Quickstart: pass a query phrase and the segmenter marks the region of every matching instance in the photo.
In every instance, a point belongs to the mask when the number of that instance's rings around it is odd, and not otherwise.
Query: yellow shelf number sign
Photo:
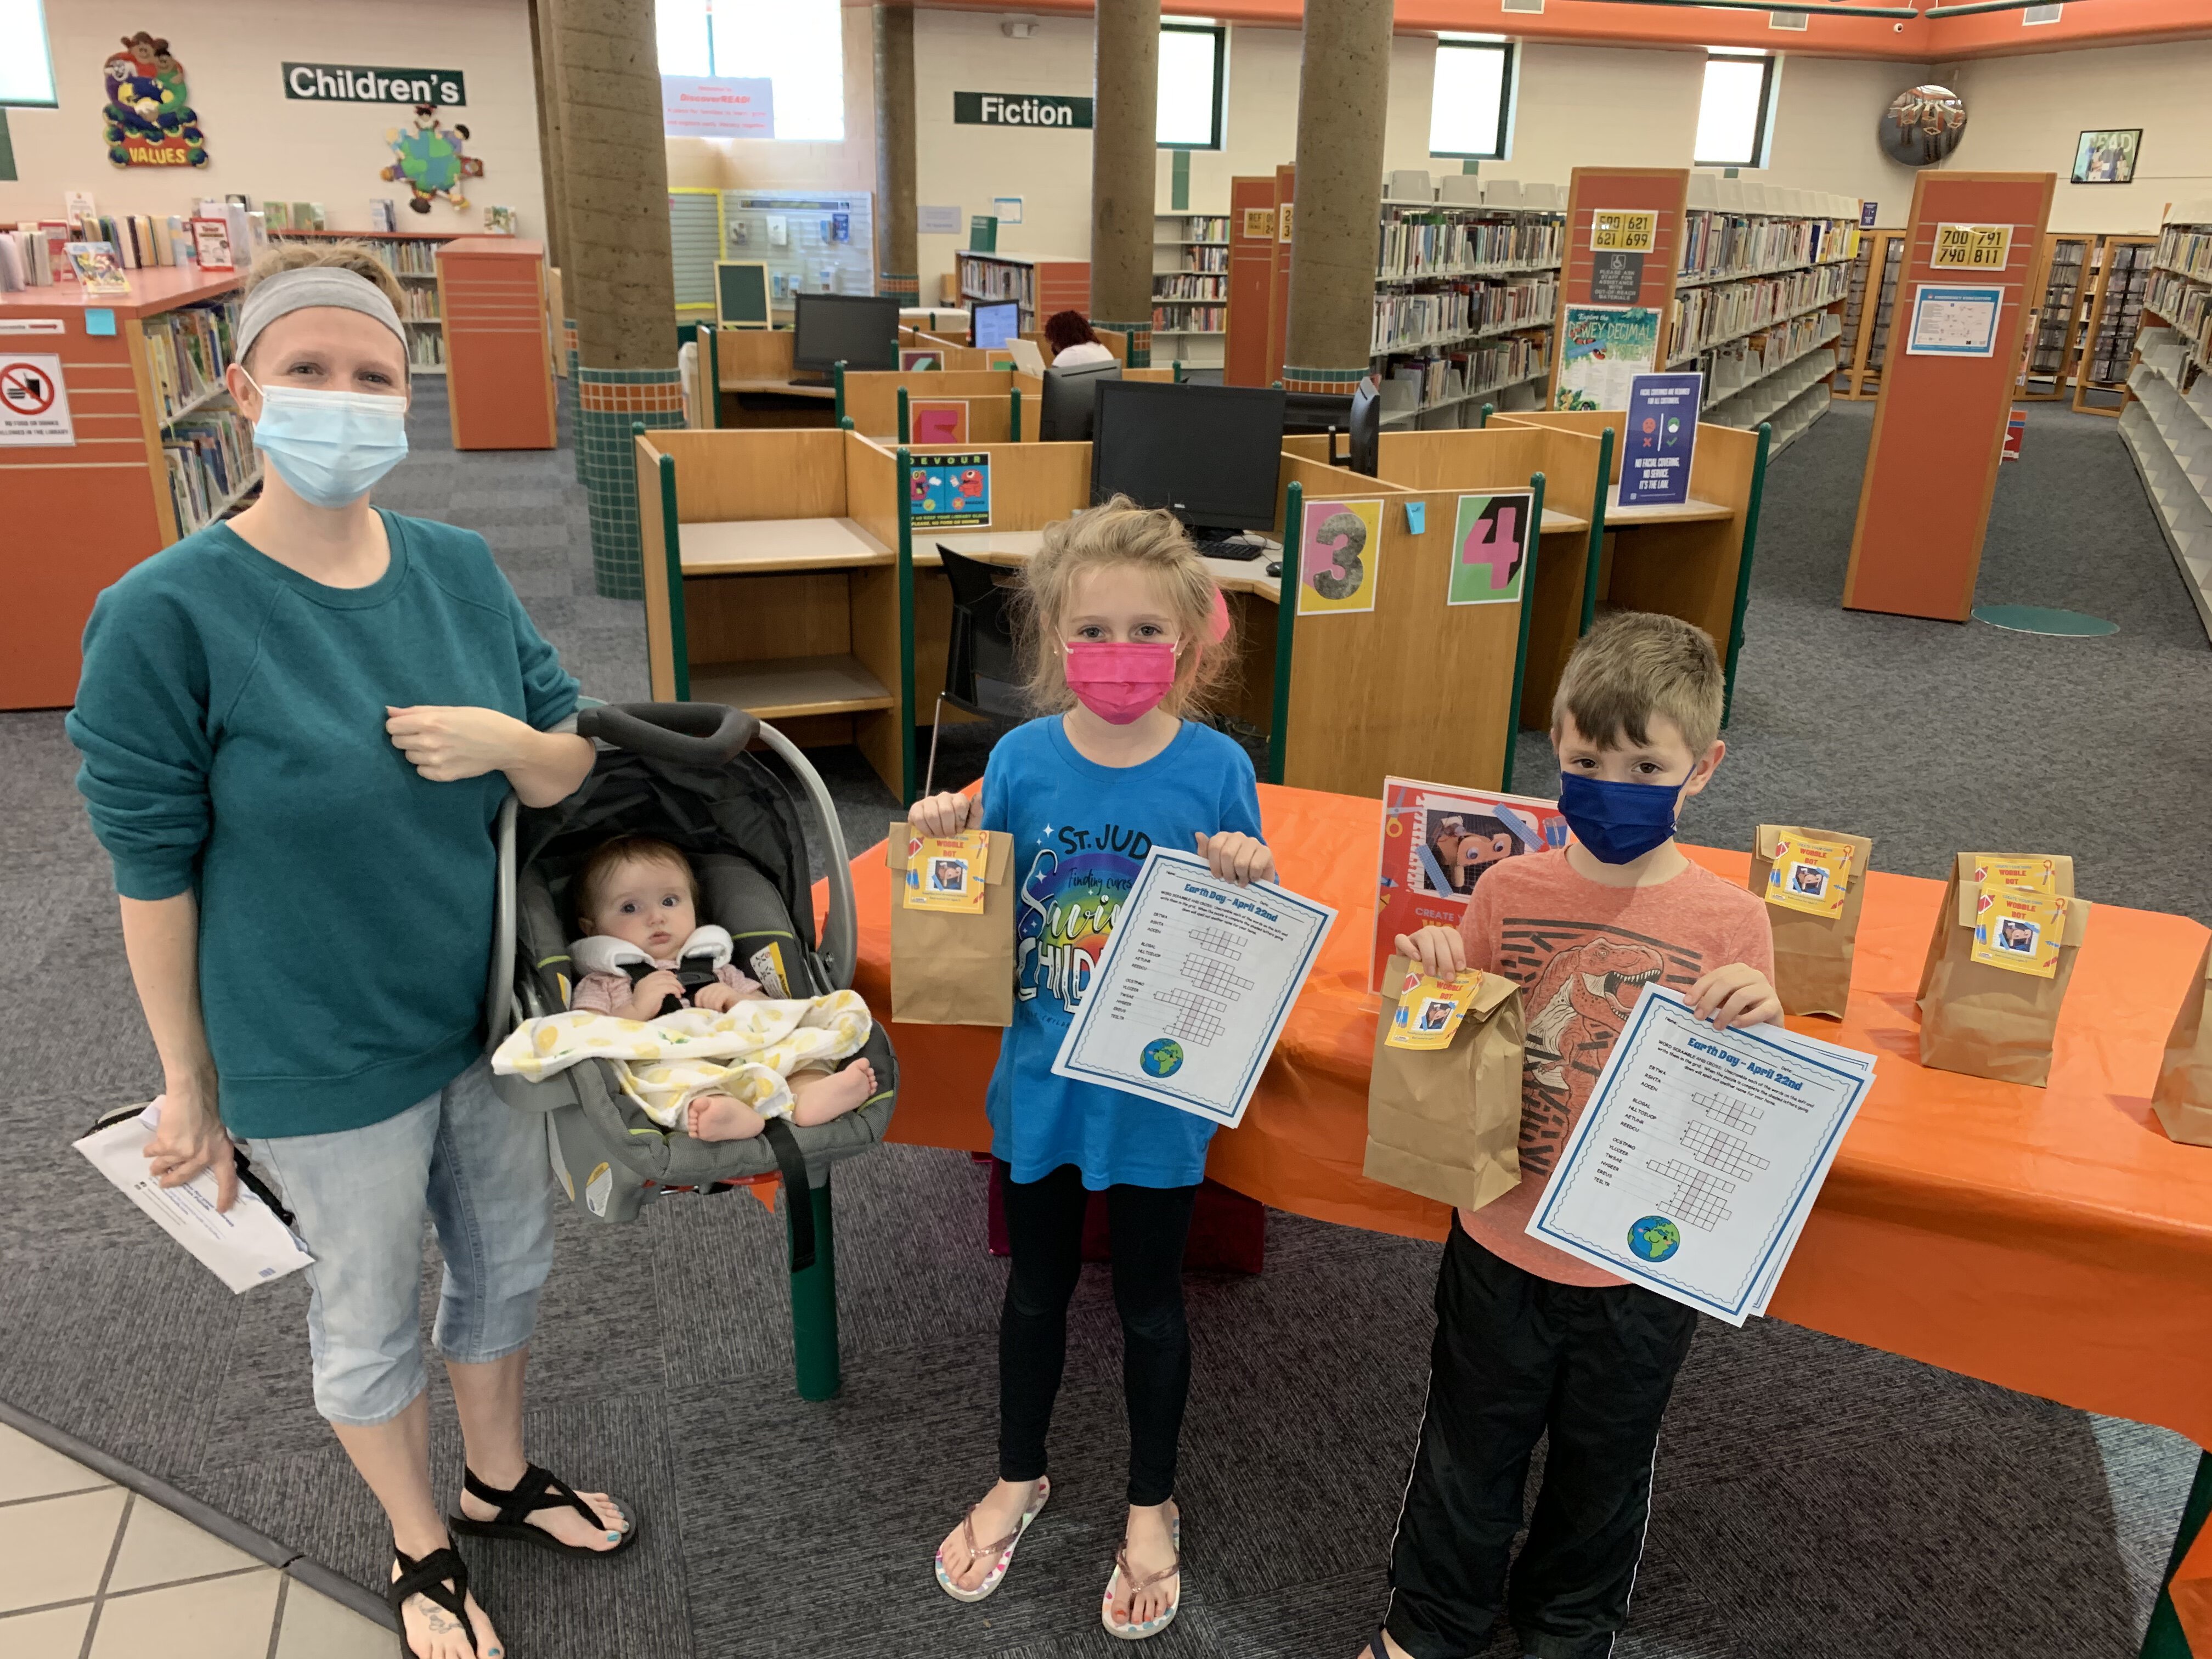
[[[2008,262],[2012,227],[2008,225],[1941,224],[1936,225],[1931,265],[1939,269],[1964,269],[1994,271],[2004,269]]]
[[[1593,216],[1590,246],[1594,251],[1647,252],[1654,251],[1658,216],[1656,211],[1596,211]]]

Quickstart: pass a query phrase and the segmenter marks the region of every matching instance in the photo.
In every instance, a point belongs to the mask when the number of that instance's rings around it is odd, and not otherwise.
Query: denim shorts
[[[553,1254],[550,1170],[544,1120],[512,1109],[494,1093],[488,1062],[480,1058],[443,1088],[393,1117],[368,1126],[329,1133],[251,1139],[247,1155],[279,1189],[315,1262],[305,1271],[311,1288],[309,1328],[316,1409],[332,1423],[365,1427],[397,1417],[427,1386],[420,1334],[423,1216],[428,1213],[446,1264],[434,1338],[447,1360],[471,1364],[501,1359],[528,1343]]]

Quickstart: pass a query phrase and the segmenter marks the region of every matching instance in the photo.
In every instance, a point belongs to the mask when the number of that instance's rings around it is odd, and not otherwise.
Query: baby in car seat
[[[733,944],[726,929],[697,924],[697,878],[679,848],[642,836],[623,836],[602,844],[590,855],[576,881],[574,906],[583,937],[570,948],[578,975],[569,1008],[643,1022],[687,1006],[721,1012],[743,1001],[764,998],[763,988],[732,966]],[[789,1076],[793,1121],[800,1127],[823,1124],[861,1105],[876,1091],[876,1076],[867,1060],[857,1059],[840,1071],[805,1066]],[[709,1093],[691,1099],[684,1108],[684,1128],[695,1139],[714,1141],[752,1138],[763,1132],[764,1115],[728,1094]]]

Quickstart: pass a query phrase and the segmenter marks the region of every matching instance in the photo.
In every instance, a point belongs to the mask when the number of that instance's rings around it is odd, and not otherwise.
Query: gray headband
[[[284,270],[258,283],[246,297],[241,306],[234,346],[235,360],[243,363],[258,336],[270,323],[292,312],[312,307],[337,307],[356,311],[384,325],[399,340],[405,356],[406,336],[397,310],[380,287],[359,273],[337,266],[307,266]]]

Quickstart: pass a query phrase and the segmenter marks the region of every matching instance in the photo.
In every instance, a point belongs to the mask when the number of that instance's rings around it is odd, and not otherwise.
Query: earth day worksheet
[[[1203,858],[1155,846],[1151,849],[1120,912],[1099,970],[1076,1012],[1051,1069],[1059,1075],[1116,1088],[1232,1127],[1240,1121],[1274,1043],[1336,915],[1334,909],[1266,882],[1243,886],[1212,877]]]
[[[1644,988],[1594,1087],[1526,1232],[1593,1265],[1736,1325],[1763,1311],[1838,1147],[1872,1082],[1875,1057],[1769,1025],[1721,1030],[1697,1019],[1680,994],[1653,984]]]

